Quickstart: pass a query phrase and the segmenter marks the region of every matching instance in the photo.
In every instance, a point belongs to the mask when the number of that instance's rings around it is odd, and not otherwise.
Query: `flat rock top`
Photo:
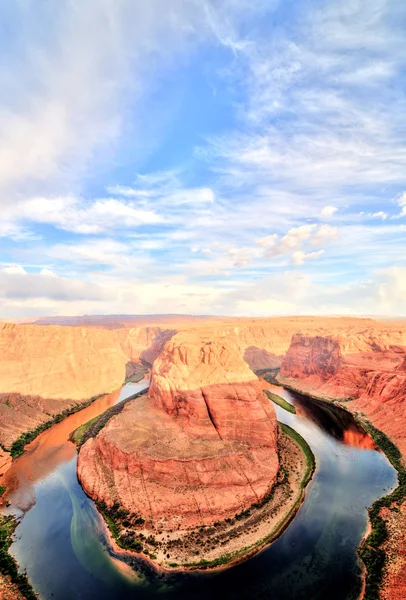
[[[190,426],[182,427],[182,417],[174,417],[154,407],[148,398],[145,396],[128,403],[120,414],[112,418],[100,434],[105,438],[106,442],[113,445],[126,454],[136,454],[149,455],[151,459],[160,460],[196,460],[247,452],[249,445],[242,442],[228,442],[220,439],[214,427],[210,426],[205,427],[203,433],[200,425],[199,430],[199,436]]]

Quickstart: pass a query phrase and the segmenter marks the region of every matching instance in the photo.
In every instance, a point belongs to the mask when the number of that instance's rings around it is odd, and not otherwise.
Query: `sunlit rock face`
[[[393,439],[402,452],[406,454],[406,431],[404,427],[406,420],[406,347],[398,344],[391,344],[386,330],[381,335],[378,328],[373,334],[365,331],[365,338],[372,344],[370,352],[344,354],[341,339],[316,336],[293,336],[291,345],[283,360],[280,379],[302,390],[316,395],[339,399],[353,399],[348,405],[349,410],[363,413],[380,429]],[[346,346],[350,344],[352,340],[346,340]],[[400,332],[395,339],[402,338]]]
[[[298,378],[306,377],[315,374],[322,378],[327,379],[336,374],[341,365],[341,358],[340,347],[338,341],[329,337],[315,336],[306,336],[301,334],[297,334],[292,337],[290,346],[283,360],[282,364],[281,373]]]
[[[24,432],[34,430],[39,425],[48,421],[55,415],[93,397],[120,388],[125,379],[127,363],[133,361],[151,364],[161,351],[165,343],[174,334],[173,330],[156,327],[143,327],[113,330],[96,327],[83,327],[0,324],[0,444],[7,448]]]
[[[78,474],[86,493],[109,504],[117,501],[126,508],[142,515],[151,526],[164,525],[168,529],[211,523],[231,516],[263,498],[274,485],[278,468],[276,415],[272,406],[263,394],[258,380],[243,360],[234,340],[209,338],[202,334],[182,332],[176,335],[168,342],[154,364],[149,396],[130,402],[119,416],[113,418],[95,439],[90,440],[81,448],[78,464]]]

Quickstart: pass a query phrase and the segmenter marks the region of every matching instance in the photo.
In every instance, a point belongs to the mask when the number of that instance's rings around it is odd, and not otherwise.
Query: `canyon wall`
[[[361,348],[365,349],[364,342],[369,346],[369,351],[345,354],[345,350],[352,347],[352,343],[345,339],[333,340],[328,337],[294,336],[290,347],[283,361],[279,379],[281,383],[288,384],[301,391],[315,395],[332,399],[352,398],[345,403],[345,408],[351,412],[360,414],[388,436],[398,447],[406,464],[406,346],[404,332],[378,331],[366,333]],[[405,549],[406,513],[406,503],[400,502],[390,510],[386,508],[381,509],[380,515],[384,520],[389,533],[385,546],[389,559],[384,572],[383,584],[378,597],[388,600],[404,598],[406,587],[406,554]]]
[[[179,317],[170,316],[144,317],[102,317],[70,318],[67,325],[0,324],[0,444],[7,447],[22,433],[32,429],[76,403],[121,386],[125,378],[126,364],[130,362],[140,362],[151,365],[159,355],[165,343],[178,331],[206,332],[212,340],[229,338],[253,370],[278,367],[289,348],[292,336],[299,333],[303,336],[315,337],[332,336],[339,344],[340,354],[348,363],[344,374],[343,393],[353,397],[367,384],[367,372],[375,369],[378,356],[383,356],[379,370],[386,370],[387,354],[406,345],[406,332],[402,323],[378,322],[368,319],[300,317],[288,317],[271,319]],[[307,357],[308,366],[319,360],[315,351],[313,358]],[[355,357],[363,364],[349,365],[348,358]],[[334,376],[340,378],[343,373],[341,367]],[[300,369],[301,358],[298,354],[296,363]],[[334,352],[329,363],[333,369]]]
[[[88,440],[80,450],[78,465],[78,475],[85,490],[89,495],[110,505],[116,501],[130,511],[140,514],[151,527],[163,527],[168,530],[213,523],[231,516],[263,498],[274,485],[278,468],[276,416],[272,405],[262,393],[259,381],[243,360],[234,341],[224,337],[212,341],[212,331],[206,335],[181,332],[168,341],[153,367],[149,396],[128,403],[118,417],[113,417],[96,438]]]
[[[152,363],[174,331],[157,327],[143,327],[113,330],[93,327],[76,327],[0,324],[0,445],[7,448],[23,433],[31,430],[67,409],[94,396],[119,388],[125,380],[126,366],[129,361]]]
[[[290,347],[282,362],[279,380],[300,390],[322,397],[337,399],[352,400],[345,405],[352,412],[362,412],[377,427],[385,432],[398,446],[403,454],[406,455],[406,431],[404,427],[406,420],[406,345],[393,344],[386,334],[380,337],[378,331],[374,337],[367,336],[368,342],[373,341],[372,351],[344,354],[348,341],[343,342],[339,339],[326,336],[293,336]],[[397,338],[397,342],[405,340]]]

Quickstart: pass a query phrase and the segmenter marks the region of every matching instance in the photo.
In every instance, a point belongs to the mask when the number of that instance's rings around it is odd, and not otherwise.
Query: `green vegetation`
[[[80,447],[84,442],[84,437],[88,429],[96,422],[99,417],[100,416],[96,416],[80,426],[75,430],[71,434],[69,439],[75,443],[76,443],[76,445]]]
[[[0,486],[0,498],[3,495],[6,489],[6,487],[4,486]]]
[[[125,384],[130,383],[137,383],[141,381],[145,376],[148,372],[152,365],[142,364],[136,363],[131,361],[126,364],[126,373]]]
[[[91,398],[83,403],[76,404],[70,408],[66,409],[61,413],[54,416],[49,420],[43,423],[33,430],[22,434],[18,439],[13,442],[10,451],[12,458],[15,459],[23,453],[26,445],[32,441],[41,433],[55,424],[60,422],[70,415],[79,411],[88,406],[97,399],[104,395],[100,394]]]
[[[146,521],[139,515],[131,512],[123,508],[116,502],[111,506],[107,506],[103,500],[102,502],[96,502],[97,508],[105,520],[113,538],[121,548],[138,552],[143,552],[149,554],[144,549],[143,541],[153,546],[158,545],[152,535],[147,538],[141,533],[137,535],[131,530],[127,532],[127,528],[142,527]]]
[[[264,390],[269,399],[282,408],[287,411],[291,413],[296,414],[296,408],[291,404],[281,397],[267,390]]]
[[[388,531],[385,521],[380,514],[381,509],[385,507],[395,509],[399,507],[406,499],[406,470],[402,462],[402,456],[399,450],[393,442],[382,432],[376,428],[366,419],[361,419],[358,415],[358,419],[365,429],[372,437],[377,446],[384,452],[391,463],[398,473],[398,486],[393,492],[386,496],[377,500],[369,509],[369,516],[372,528],[371,533],[361,546],[359,550],[359,554],[367,569],[365,600],[374,600],[379,597],[379,591],[383,576],[387,557],[385,551],[382,547],[388,536]]]
[[[280,368],[279,367],[277,368],[272,368],[256,370],[255,372],[258,376],[262,376],[265,381],[272,384],[277,386],[282,387],[282,384],[278,381],[277,376],[280,372]]]
[[[295,430],[288,425],[283,423],[279,422],[279,425],[284,433],[288,435],[300,446],[304,453],[306,458],[307,465],[307,469],[301,483],[301,488],[304,489],[312,478],[316,465],[315,457],[309,445],[303,437]]]
[[[181,566],[192,568],[212,568],[235,562],[256,552],[262,547],[269,543],[278,535],[280,535],[290,522],[303,496],[302,495],[291,508],[289,512],[278,525],[277,529],[255,543],[232,553],[226,553],[211,561],[202,558],[199,562],[187,563]],[[303,491],[311,479],[315,469],[315,457],[310,447],[304,438],[296,431],[287,425],[280,422],[278,422],[283,432],[292,438],[301,448],[306,456],[307,468],[301,483],[301,488]],[[249,508],[235,516],[236,520],[249,516],[253,509],[259,509],[272,499],[274,493],[274,489],[260,502],[254,504]],[[225,521],[230,522],[230,518]]]
[[[318,396],[313,393],[307,392],[293,386],[283,380],[283,383],[278,382],[279,385],[286,389],[297,393],[301,395],[309,398],[313,400],[317,400],[323,402],[330,402],[334,404],[345,402],[355,401],[356,397],[338,398],[333,398],[325,395],[323,396]]]
[[[27,600],[37,600],[37,596],[34,591],[29,582],[26,575],[18,572],[18,566],[15,560],[8,552],[8,550],[12,542],[12,536],[17,526],[17,523],[14,517],[0,515],[0,573],[4,576],[8,576],[13,584],[14,583]]]
[[[120,413],[127,403],[145,394],[145,390],[143,390],[118,403],[110,408],[100,415],[90,420],[75,430],[70,436],[70,440],[76,443],[78,447],[82,446],[88,439],[93,438],[101,431],[112,417]]]

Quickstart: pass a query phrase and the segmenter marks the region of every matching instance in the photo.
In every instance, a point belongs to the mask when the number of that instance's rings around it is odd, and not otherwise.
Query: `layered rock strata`
[[[110,330],[98,328],[2,324],[0,328],[0,444],[7,448],[23,433],[33,430],[59,413],[94,396],[119,388],[126,378],[126,366],[135,362],[148,365],[153,362],[165,343],[174,334],[173,330],[156,327],[144,327],[128,329]]]
[[[404,465],[406,461],[406,346],[402,345],[376,342],[372,353],[344,354],[340,343],[327,337],[323,338],[298,336],[294,336],[290,347],[283,361],[279,378],[282,383],[287,383],[304,392],[332,399],[353,398],[344,405],[349,411],[363,415],[376,427],[385,433],[397,446],[402,454]],[[406,552],[404,551],[406,526],[406,503],[402,499],[390,508],[381,509],[380,516],[385,521],[388,532],[388,538],[383,547],[388,558],[384,571],[382,584],[379,597],[394,600],[404,598],[406,587]],[[307,359],[311,356],[311,367]],[[336,350],[331,353],[332,346]]]
[[[116,502],[131,512],[140,514],[151,527],[163,526],[167,530],[214,523],[232,516],[239,511],[264,498],[274,484],[278,469],[276,416],[273,408],[261,391],[260,383],[243,360],[235,344],[224,338],[213,341],[208,337],[181,333],[171,338],[154,364],[149,396],[130,402],[118,416],[114,417],[98,435],[84,444],[79,454],[78,474],[85,491],[92,497],[109,505]]]

